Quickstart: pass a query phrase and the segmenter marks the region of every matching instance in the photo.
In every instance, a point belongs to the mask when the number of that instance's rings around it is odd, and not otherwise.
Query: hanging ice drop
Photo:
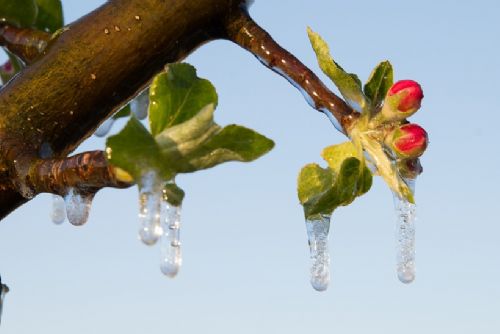
[[[140,223],[139,236],[140,240],[147,245],[154,245],[158,240],[162,233],[162,230],[160,222],[160,218],[162,194],[162,182],[156,171],[149,171],[142,176],[139,192],[139,208],[140,206],[139,218]]]
[[[94,134],[95,136],[99,137],[103,137],[107,135],[111,129],[113,124],[114,124],[115,120],[111,117],[104,121],[97,129]]]
[[[87,222],[91,207],[92,201],[94,194],[92,193],[83,193],[78,191],[74,188],[70,188],[67,194],[64,199],[66,206],[66,212],[68,220],[71,224],[75,226],[79,226],[83,225]]]
[[[135,116],[140,120],[142,120],[146,118],[148,114],[149,98],[149,89],[146,89],[135,97],[130,103],[131,109]]]
[[[318,291],[325,291],[328,287],[330,280],[330,256],[328,248],[328,237],[330,225],[330,215],[321,215],[320,218],[312,220],[306,220],[306,226],[310,251],[311,265],[311,284],[314,289]]]
[[[399,280],[403,283],[408,284],[414,281],[416,276],[415,263],[415,232],[416,210],[416,206],[405,199],[402,199],[394,193],[394,201],[397,218],[396,232],[397,252],[397,273]],[[405,179],[405,180],[414,194],[414,180]]]
[[[162,221],[162,226],[163,234],[161,238],[161,261],[160,268],[163,274],[171,278],[175,277],[178,273],[182,263],[182,259],[180,237],[180,229],[181,223],[180,218],[181,210],[181,206],[174,206],[165,201],[162,203],[164,218]]]
[[[65,203],[63,197],[62,197],[58,195],[52,195],[52,207],[51,218],[53,222],[53,223],[58,225],[63,223],[66,217]]]

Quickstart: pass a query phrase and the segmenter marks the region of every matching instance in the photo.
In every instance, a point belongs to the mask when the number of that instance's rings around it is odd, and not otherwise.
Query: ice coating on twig
[[[54,194],[53,196],[52,194],[52,204],[51,219],[53,223],[58,225],[63,223],[66,219],[66,215],[65,202],[63,197]]]
[[[147,89],[142,92],[136,96],[136,98],[131,101],[130,105],[132,113],[140,120],[142,120],[146,118],[148,114],[149,98],[149,89]]]
[[[328,287],[330,280],[330,256],[328,248],[328,237],[330,225],[330,215],[322,215],[317,219],[306,220],[306,226],[310,251],[311,265],[311,276],[310,280],[313,288],[318,291],[325,291]]]
[[[175,277],[178,273],[182,263],[181,245],[180,241],[181,213],[181,206],[174,206],[163,200],[162,209],[163,216],[161,224],[163,233],[161,237],[161,259],[160,268],[163,274],[171,278]]]
[[[161,215],[162,189],[162,181],[157,172],[155,171],[148,171],[142,176],[139,188],[139,223],[140,221],[139,237],[142,242],[147,245],[154,245],[158,240],[162,233],[161,224],[160,225]]]
[[[66,206],[66,212],[68,220],[72,225],[77,226],[82,226],[87,222],[89,215],[94,195],[93,193],[85,193],[78,190],[74,188],[70,188],[64,198]]]

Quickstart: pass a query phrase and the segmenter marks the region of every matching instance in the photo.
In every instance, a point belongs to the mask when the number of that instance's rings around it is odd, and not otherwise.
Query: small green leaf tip
[[[322,39],[320,35],[316,33],[308,26],[307,31],[311,44],[316,54],[320,68],[333,82],[335,84],[346,101],[351,107],[359,111],[365,111],[367,108],[367,102],[361,87],[361,82],[355,74],[345,72],[343,68],[335,62],[330,53],[329,45]]]
[[[379,63],[372,72],[364,86],[364,91],[365,95],[370,101],[371,106],[373,110],[379,109],[387,93],[393,84],[393,67],[389,61],[384,61]]]

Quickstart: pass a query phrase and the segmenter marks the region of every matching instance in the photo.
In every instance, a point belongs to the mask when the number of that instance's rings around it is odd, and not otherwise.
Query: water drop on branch
[[[92,193],[85,193],[81,192],[74,188],[70,188],[67,194],[64,199],[66,206],[66,211],[68,220],[71,224],[75,226],[79,226],[83,225],[87,222],[89,215],[94,194]]]
[[[65,204],[64,198],[58,195],[52,195],[52,207],[51,218],[53,223],[58,225],[63,223],[66,217],[66,213]]]

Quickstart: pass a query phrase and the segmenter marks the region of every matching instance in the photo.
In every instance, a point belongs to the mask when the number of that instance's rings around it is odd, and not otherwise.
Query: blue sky
[[[322,331],[342,333],[491,333],[499,331],[500,287],[500,231],[497,206],[499,182],[495,172],[500,161],[498,149],[500,50],[498,45],[500,4],[496,1],[326,1],[256,1],[251,11],[255,19],[302,61],[319,73],[305,30],[308,24],[328,41],[339,64],[365,80],[376,63],[387,58],[394,64],[396,79],[414,79],[421,83],[425,93],[422,109],[411,119],[426,128],[430,136],[430,146],[423,158],[424,174],[417,180],[417,280],[408,287],[398,282],[394,267],[394,216],[391,194],[380,179],[375,180],[372,190],[353,204],[334,213],[330,237],[333,281],[327,292],[319,293],[310,288],[308,274],[309,259],[302,211],[295,194],[296,177],[303,164],[320,161],[322,147],[345,140],[321,114],[309,108],[299,92],[244,51],[228,42],[218,41],[204,46],[186,60],[197,66],[199,75],[213,81],[220,95],[216,119],[221,124],[237,123],[253,128],[275,140],[277,148],[254,164],[231,163],[205,172],[179,177],[179,183],[187,192],[183,213],[182,241],[185,261],[177,279],[167,279],[159,272],[159,248],[148,248],[137,241],[137,190],[104,190],[96,196],[88,224],[81,228],[53,225],[50,220],[50,195],[40,195],[0,223],[0,273],[11,288],[4,311],[2,333],[13,334],[39,332],[58,333],[193,333],[202,331],[224,333],[254,333]],[[69,1],[63,1],[68,23],[98,6],[102,1]],[[104,140],[91,138],[79,150],[104,149]]]

